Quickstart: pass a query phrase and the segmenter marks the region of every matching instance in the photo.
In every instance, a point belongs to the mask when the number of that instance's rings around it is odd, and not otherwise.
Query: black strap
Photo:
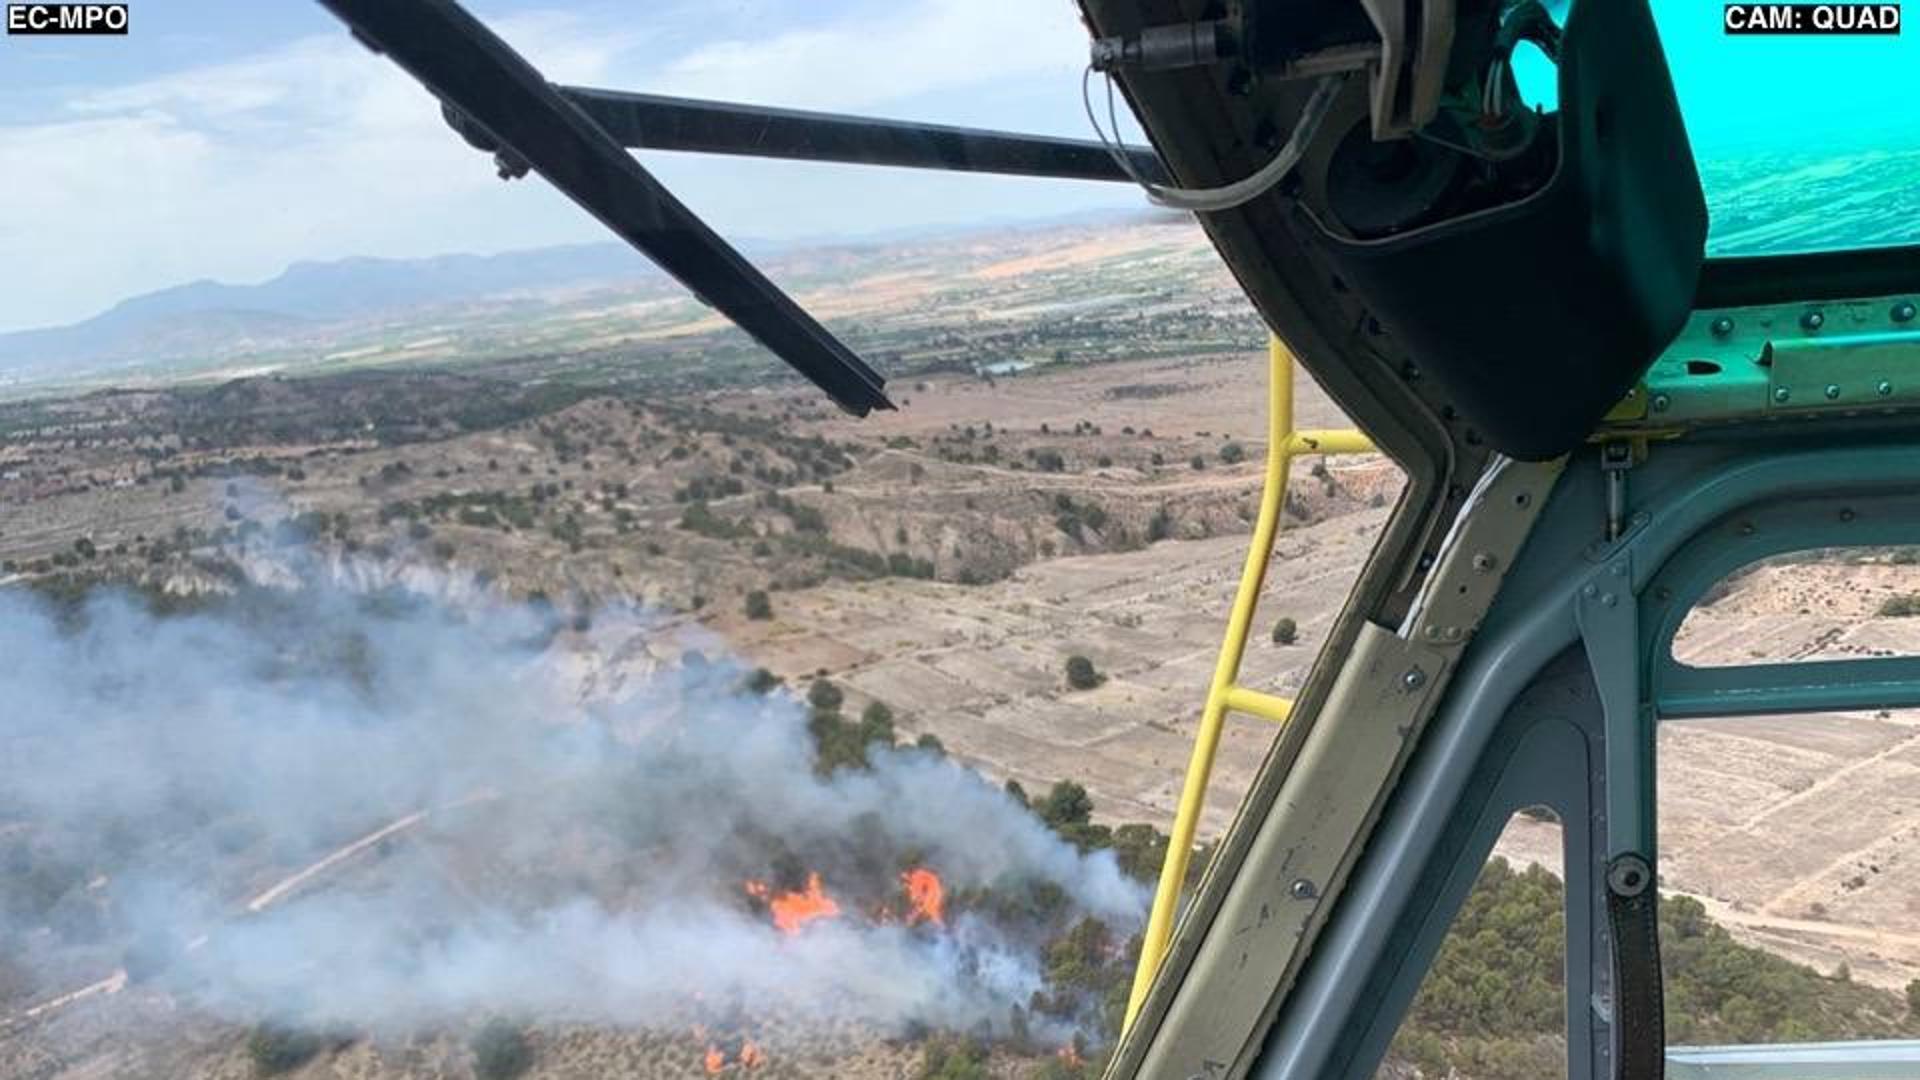
[[[1609,864],[1607,909],[1611,932],[1614,1014],[1612,1049],[1613,1080],[1663,1080],[1665,1059],[1663,996],[1657,915],[1658,893],[1648,861],[1635,853],[1619,855]]]

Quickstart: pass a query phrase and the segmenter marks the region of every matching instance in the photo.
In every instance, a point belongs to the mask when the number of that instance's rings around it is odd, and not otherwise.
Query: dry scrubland
[[[814,308],[892,345],[897,412],[855,423],[761,367],[709,386],[683,358],[736,342],[698,318],[619,331],[617,298],[601,301],[594,339],[577,348],[457,370],[372,367],[316,379],[254,377],[185,390],[147,389],[0,407],[0,555],[8,582],[60,591],[66,582],[105,577],[179,596],[247,580],[283,582],[300,558],[358,586],[410,581],[457,597],[481,589],[537,598],[586,617],[606,598],[633,598],[718,634],[746,660],[800,687],[822,675],[848,690],[850,716],[871,700],[889,704],[902,737],[936,736],[952,756],[1035,791],[1069,776],[1087,785],[1101,820],[1168,822],[1259,488],[1264,370],[1257,336],[1195,235],[1157,226],[1066,244],[1057,236],[967,241],[946,258],[871,267],[854,260],[803,290]],[[1664,884],[1697,897],[1742,940],[1891,988],[1920,973],[1920,713],[1687,723],[1662,733]],[[1879,616],[1888,598],[1920,592],[1920,567],[1886,554],[1862,561],[1764,569],[1742,577],[1686,628],[1681,655],[1701,663],[1910,649],[1920,644],[1920,620]],[[1300,462],[1260,621],[1294,620],[1296,641],[1256,638],[1245,663],[1250,683],[1283,694],[1298,686],[1398,491],[1398,473],[1377,457]],[[178,1012],[166,998],[136,988],[101,994],[0,1030],[12,1073],[53,1079],[145,1075],[249,1076],[244,1032]],[[536,1028],[534,1077],[704,1076],[700,1038]],[[468,1077],[473,1065],[463,1039],[431,1032],[409,1041],[357,1042],[301,1068],[306,1077]],[[798,1034],[758,1075],[917,1076],[925,1058],[919,1046],[868,1038],[856,1054],[813,1058]],[[1223,829],[1273,734],[1256,720],[1235,719],[1223,743],[1204,832]],[[661,660],[637,642],[574,651],[567,661],[589,693],[643,679]],[[1501,847],[1521,861],[1554,862],[1551,826],[1521,822]],[[1299,392],[1301,426],[1338,426],[1341,417],[1314,386]],[[1069,687],[1062,666],[1080,654],[1106,678],[1090,690]],[[976,363],[1035,362],[1017,375],[977,375]],[[663,356],[658,380],[632,375],[652,348]],[[1035,1062],[996,1060],[996,1076],[1032,1072]],[[1,1012],[45,999],[0,991]],[[164,1030],[128,1050],[124,1032]]]

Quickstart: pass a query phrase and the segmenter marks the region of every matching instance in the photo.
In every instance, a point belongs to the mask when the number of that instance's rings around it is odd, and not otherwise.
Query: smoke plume
[[[817,775],[805,706],[784,690],[760,697],[741,689],[742,673],[707,639],[639,611],[611,608],[568,624],[525,604],[435,604],[411,596],[260,590],[215,611],[158,616],[129,598],[97,595],[62,613],[11,590],[0,592],[0,851],[0,948],[32,968],[40,999],[124,967],[132,979],[226,1018],[406,1029],[499,1012],[540,1020],[667,1028],[715,1011],[853,1021],[874,1028],[1000,1026],[1041,987],[1037,928],[1090,913],[1130,934],[1145,897],[1108,854],[1082,855],[982,776],[926,750],[874,750],[871,768]],[[795,890],[813,873],[837,899],[840,913],[783,934],[743,883]],[[901,918],[900,874],[911,865],[936,870],[953,902],[940,924]]]

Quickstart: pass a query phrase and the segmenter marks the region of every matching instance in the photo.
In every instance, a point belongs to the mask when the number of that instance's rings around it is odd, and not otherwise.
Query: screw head
[[[1472,559],[1472,565],[1475,570],[1482,573],[1491,572],[1497,564],[1497,559],[1491,553],[1481,552],[1474,555]]]
[[[1625,897],[1639,896],[1651,882],[1651,870],[1645,859],[1636,854],[1629,853],[1619,857],[1608,867],[1607,880],[1609,888],[1618,895]]]
[[[1912,321],[1916,315],[1916,305],[1910,301],[1902,301],[1895,304],[1890,313],[1893,322],[1902,323]]]
[[[1803,329],[1809,331],[1816,331],[1824,325],[1824,314],[1817,310],[1811,310],[1804,313],[1800,319],[1800,324]]]
[[[1778,387],[1773,392],[1772,397],[1774,402],[1779,403],[1785,403],[1790,400],[1791,394],[1789,388],[1785,387]]]
[[[1734,321],[1729,317],[1723,315],[1713,320],[1710,326],[1711,333],[1716,337],[1723,338],[1730,335],[1734,327]]]
[[[1670,406],[1670,400],[1668,396],[1664,394],[1655,394],[1651,400],[1651,406],[1654,412],[1665,412]]]
[[[1890,396],[1893,390],[1893,386],[1889,380],[1882,380],[1877,383],[1876,390],[1879,396]]]
[[[1425,685],[1427,681],[1427,675],[1422,669],[1415,667],[1407,671],[1401,678],[1401,685],[1408,691],[1417,690]]]
[[[1850,522],[1856,519],[1856,512],[1849,508],[1843,508],[1838,515],[1840,521],[1845,522]]]
[[[1289,892],[1295,899],[1304,900],[1314,899],[1317,895],[1317,890],[1314,884],[1308,880],[1303,878],[1292,881]]]
[[[1836,384],[1828,384],[1824,391],[1825,397],[1829,400],[1837,399],[1840,395],[1842,389]]]

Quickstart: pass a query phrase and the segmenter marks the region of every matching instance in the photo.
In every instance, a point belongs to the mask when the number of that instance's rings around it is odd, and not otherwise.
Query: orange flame
[[[1084,1059],[1073,1044],[1070,1043],[1061,1047],[1057,1054],[1063,1063],[1070,1067],[1077,1068],[1084,1064]]]
[[[712,1075],[717,1075],[725,1068],[726,1062],[725,1055],[717,1045],[709,1045],[704,1056],[704,1067],[707,1074]]]
[[[810,873],[805,891],[774,894],[764,882],[749,881],[743,886],[748,894],[767,902],[777,929],[788,934],[797,933],[806,923],[840,914],[839,904],[823,890],[820,874]]]
[[[743,1044],[739,1057],[740,1064],[747,1069],[757,1069],[766,1062],[766,1055],[755,1043],[750,1040]]]
[[[933,870],[918,866],[903,873],[900,877],[911,908],[907,920],[910,924],[923,921],[939,926],[944,926],[944,884]]]

